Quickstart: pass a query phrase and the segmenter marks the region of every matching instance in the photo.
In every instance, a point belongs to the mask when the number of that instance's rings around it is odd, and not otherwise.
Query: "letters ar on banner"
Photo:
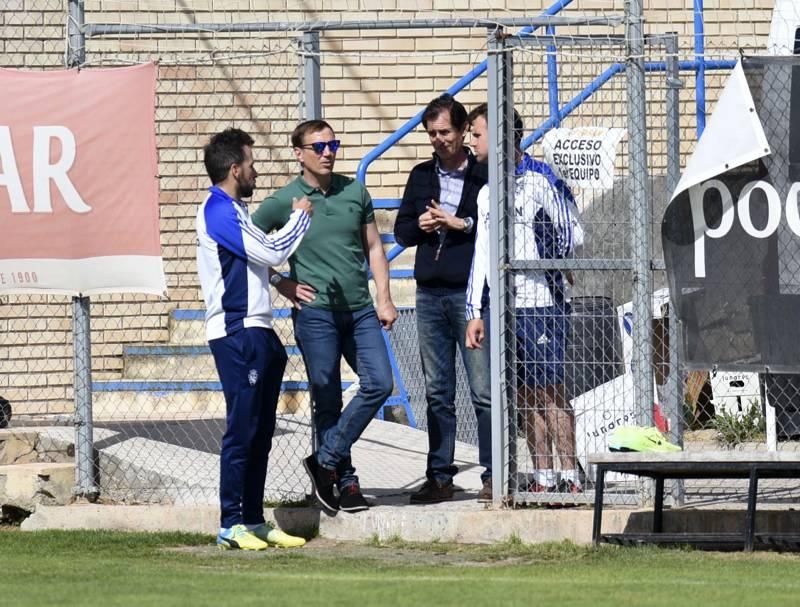
[[[162,263],[159,224],[159,198],[155,136],[155,99],[156,69],[153,63],[133,67],[36,72],[0,69],[0,205],[0,225],[4,234],[0,242],[0,293],[24,293],[80,295],[131,292],[165,295],[166,283]]]
[[[571,129],[566,128],[552,129],[543,137],[542,144],[546,161],[571,188],[589,188],[599,190],[610,189],[613,185],[617,146],[626,133],[626,129],[598,127],[578,127]]]
[[[693,368],[709,368],[714,365],[727,370],[762,370],[766,367],[775,372],[793,371],[800,359],[800,151],[800,57],[745,57],[740,61],[727,82],[708,125],[674,193],[662,223],[663,246],[671,297],[683,326],[686,360]]]

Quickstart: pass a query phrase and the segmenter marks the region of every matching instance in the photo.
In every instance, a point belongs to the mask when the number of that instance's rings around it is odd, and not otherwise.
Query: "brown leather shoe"
[[[410,504],[432,504],[452,500],[454,493],[453,483],[443,484],[435,480],[428,479],[417,491],[410,496]]]
[[[492,494],[493,490],[492,479],[490,478],[483,481],[483,486],[479,492],[477,497],[477,501],[485,503],[488,502],[492,502]]]

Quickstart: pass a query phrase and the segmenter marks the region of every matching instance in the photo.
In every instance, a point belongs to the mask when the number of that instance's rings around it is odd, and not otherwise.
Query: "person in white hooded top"
[[[528,445],[534,463],[534,479],[528,489],[533,492],[556,491],[574,493],[582,491],[576,457],[574,415],[564,396],[564,357],[569,330],[571,275],[553,270],[531,270],[515,273],[513,285],[516,357],[517,407],[524,423]],[[569,257],[583,242],[584,235],[573,196],[568,188],[545,163],[535,160],[521,151],[522,121],[515,111],[516,177],[515,181],[514,257],[519,260],[559,259]],[[475,248],[467,291],[466,316],[468,323],[465,338],[467,349],[481,348],[487,334],[482,304],[486,299],[489,258],[489,185],[479,192]],[[488,160],[487,104],[481,104],[469,114],[473,152],[480,161]],[[553,462],[553,448],[561,460],[561,480],[557,478]]]

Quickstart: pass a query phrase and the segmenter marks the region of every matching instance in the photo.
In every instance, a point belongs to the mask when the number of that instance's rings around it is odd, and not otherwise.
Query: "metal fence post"
[[[69,0],[68,9],[68,46],[65,61],[66,67],[76,67],[85,62],[85,36],[83,30],[85,24],[84,7],[84,0]]]
[[[79,296],[72,299],[74,396],[75,408],[74,412],[76,481],[74,492],[76,496],[95,500],[99,493],[95,480],[92,405],[91,341],[90,322],[90,301],[88,297]],[[68,11],[68,47],[66,57],[67,67],[77,67],[85,62],[84,7],[84,0],[69,0]]]
[[[680,78],[678,54],[679,50],[677,34],[672,34],[664,37],[666,56],[666,118],[667,140],[667,191],[670,196],[679,182],[681,169],[680,164],[680,91],[684,86]],[[682,350],[680,346],[681,332],[678,325],[677,314],[671,303],[669,309],[669,377],[667,389],[670,422],[679,445],[683,443],[682,409],[683,405],[683,387],[680,356]]]
[[[88,297],[72,297],[73,325],[73,348],[75,412],[74,417],[75,441],[76,483],[74,492],[77,496],[93,500],[98,496],[99,492],[95,482],[92,404],[91,344],[90,321],[90,301]]]
[[[515,490],[508,483],[514,478],[515,462],[508,449],[511,443],[509,427],[511,418],[508,398],[503,380],[506,370],[506,362],[504,340],[509,337],[505,327],[507,316],[507,291],[504,287],[508,244],[507,215],[509,196],[513,196],[513,186],[509,192],[509,176],[513,180],[513,135],[510,131],[509,110],[512,99],[509,95],[511,73],[509,67],[510,58],[505,49],[502,28],[496,28],[489,31],[489,51],[487,68],[489,141],[490,245],[489,285],[490,291],[490,339],[492,426],[492,465],[493,501],[496,506],[501,505],[505,496]]]
[[[681,170],[680,161],[680,91],[684,85],[680,77],[678,36],[676,32],[664,37],[666,56],[666,118],[667,140],[667,194],[672,195],[680,179]],[[669,328],[668,332],[669,350],[669,372],[667,390],[668,417],[675,442],[683,447],[684,422],[683,418],[684,386],[681,363],[682,341],[682,333],[674,303],[669,304]],[[683,479],[675,479],[672,484],[672,495],[676,504],[681,505],[685,502],[685,488]]]
[[[320,60],[320,47],[319,40],[320,36],[318,31],[307,31],[303,33],[301,42],[303,62],[303,90],[301,120],[307,120],[322,119]],[[311,421],[311,452],[315,454],[318,448],[316,427],[314,421],[315,404],[311,396]]]
[[[322,119],[320,60],[320,40],[318,31],[303,32],[302,45],[304,64],[304,120]]]
[[[651,203],[648,193],[648,166],[646,120],[646,90],[644,56],[643,15],[643,0],[629,0],[626,7],[627,81],[628,107],[629,161],[631,185],[629,203],[632,231],[633,288],[632,305],[633,309],[632,354],[635,399],[645,407],[645,413],[641,421],[647,425],[652,424],[654,399],[652,357],[652,269],[651,265],[652,247],[652,214]]]

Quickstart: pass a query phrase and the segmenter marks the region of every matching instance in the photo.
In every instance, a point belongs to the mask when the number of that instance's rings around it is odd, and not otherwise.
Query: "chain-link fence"
[[[778,262],[751,267],[752,275],[745,275],[746,248],[730,249],[718,261],[717,287],[739,285],[743,293],[717,297],[705,306],[703,345],[717,341],[708,372],[681,358],[680,340],[698,329],[677,322],[668,296],[661,242],[661,223],[678,179],[687,113],[676,92],[693,80],[688,96],[702,95],[711,81],[718,95],[729,74],[731,54],[716,50],[723,59],[708,64],[725,70],[710,78],[694,70],[685,81],[678,80],[678,39],[667,36],[643,56],[647,77],[647,179],[640,184],[649,212],[636,216],[630,208],[634,161],[623,140],[614,148],[597,144],[596,164],[604,174],[620,177],[590,184],[591,164],[583,173],[568,164],[589,162],[590,152],[592,140],[626,126],[626,90],[623,78],[606,80],[598,94],[593,76],[619,70],[625,77],[625,53],[609,53],[608,39],[584,40],[582,49],[571,48],[579,40],[522,41],[513,54],[514,104],[524,117],[548,107],[542,91],[550,93],[550,126],[574,129],[559,142],[558,135],[537,156],[552,160],[560,142],[567,151],[559,175],[570,185],[584,229],[585,241],[573,260],[544,262],[541,257],[568,257],[568,251],[543,250],[548,228],[554,230],[556,241],[568,229],[553,218],[527,217],[538,208],[546,210],[546,200],[570,198],[538,175],[539,192],[519,174],[509,189],[517,198],[512,209],[508,200],[498,200],[501,261],[500,283],[508,289],[498,321],[503,328],[500,356],[508,409],[509,490],[517,503],[580,503],[593,501],[593,471],[586,466],[586,453],[607,451],[613,430],[622,425],[654,425],[687,451],[796,449],[798,386],[790,364],[781,374],[763,373],[765,357],[731,364],[736,341],[789,343],[793,340],[790,320],[782,332],[755,317],[767,300],[784,319],[788,312],[774,299],[791,297],[797,276],[793,237],[788,227],[772,239]],[[791,70],[765,67],[753,95],[773,153],[749,173],[750,180],[783,178],[774,200],[769,201],[770,189],[756,202],[747,195],[746,208],[755,216],[748,233],[770,230],[777,198],[786,194],[792,181],[782,173],[791,166],[789,145],[776,152],[773,140],[786,131],[790,109]],[[674,482],[673,495],[678,503],[742,502],[747,483],[704,481]],[[636,317],[653,317],[645,360],[654,403],[636,383],[634,327]],[[734,312],[750,281],[766,284],[747,307],[754,319],[739,319],[736,334],[713,326]],[[620,474],[611,484],[613,503],[638,503],[648,488]],[[648,274],[653,268],[647,302],[635,301],[636,244],[646,246]],[[791,501],[798,490],[793,482],[773,481],[759,487],[763,498],[778,502]],[[590,97],[563,121],[559,113],[572,81]],[[712,211],[707,226],[719,224],[719,211]],[[705,128],[705,113],[696,113],[698,130]],[[587,304],[599,312],[587,323]],[[568,147],[582,138],[587,147]],[[794,15],[792,41],[800,18]],[[526,64],[526,51],[538,60]],[[553,100],[555,65],[558,89]],[[537,290],[535,271],[544,284]],[[778,345],[760,346],[774,353]],[[509,113],[501,130],[513,119]]]
[[[158,61],[156,125],[159,160],[162,251],[168,287],[168,301],[155,301],[151,298],[101,297],[93,302],[92,342],[102,348],[93,352],[95,448],[98,452],[98,480],[101,493],[117,501],[217,503],[220,440],[225,426],[225,404],[214,363],[205,339],[204,316],[195,260],[195,215],[208,184],[202,161],[202,148],[211,135],[229,126],[244,129],[257,140],[256,164],[260,187],[269,192],[288,183],[296,173],[288,136],[304,114],[302,39],[284,34],[232,34],[177,36],[168,38],[140,33],[119,39],[89,38],[85,58],[90,66]],[[304,480],[296,473],[310,442],[310,412],[304,366],[295,344],[285,301],[276,304],[275,328],[290,355],[278,409],[278,422],[270,458],[269,500],[301,499],[305,494]]]
[[[685,255],[674,255],[681,245],[678,217],[687,200],[682,193],[677,196],[664,218],[665,249],[676,307],[682,311],[682,331],[687,357],[680,376],[687,376],[683,445],[685,450],[734,449],[741,451],[796,451],[798,437],[796,339],[797,252],[792,190],[795,179],[791,138],[795,57],[769,58],[742,57],[742,91],[748,106],[738,128],[745,129],[750,115],[756,115],[768,149],[758,145],[759,158],[753,162],[722,164],[716,175],[689,190],[700,230],[698,243],[708,242],[702,251],[694,250],[695,265],[690,270],[685,266]],[[740,499],[744,494],[746,483],[687,482],[682,496],[688,504]],[[796,483],[769,480],[758,487],[764,499],[785,503],[797,499]],[[710,121],[705,135],[719,143],[720,122]],[[730,96],[717,106],[718,116],[730,116]],[[731,225],[719,221],[728,205],[737,217]],[[731,153],[720,147],[721,159]]]
[[[73,380],[71,307],[68,299],[62,296],[6,295],[0,297],[0,331],[2,338],[0,349],[0,396],[10,401],[14,415],[46,415],[52,418],[68,417],[73,411]],[[17,68],[36,71],[59,69],[65,66],[65,27],[67,11],[67,0],[45,0],[28,6],[22,1],[5,3],[0,12],[3,34],[0,68]],[[30,281],[23,275],[3,276],[4,284],[25,286]]]
[[[623,37],[525,37],[502,44],[510,80],[510,99],[526,128],[545,123],[549,126],[520,143],[533,145],[528,158],[515,155],[516,177],[508,186],[507,200],[498,202],[501,271],[498,322],[500,328],[501,388],[507,395],[508,484],[515,503],[576,503],[592,501],[592,473],[587,463],[587,454],[607,450],[608,438],[617,426],[651,424],[653,412],[637,398],[632,367],[631,319],[633,315],[633,249],[646,226],[632,216],[630,200],[637,176],[631,170],[625,41]],[[614,498],[621,503],[636,503],[636,485],[617,478]],[[665,71],[651,73],[647,83],[659,82],[661,106],[657,111],[663,128]],[[648,132],[657,146],[666,140],[665,134],[652,127]],[[507,113],[505,125],[513,124],[514,113]],[[647,57],[664,62],[663,44],[661,54]],[[664,175],[652,179],[663,188]],[[642,183],[649,198],[653,187]],[[661,168],[665,172],[666,158],[661,157]]]
[[[168,299],[111,295],[93,298],[91,307],[93,398],[99,489],[109,500],[215,502],[224,402],[202,329],[202,303],[194,260],[194,217],[207,182],[200,151],[210,135],[227,126],[241,127],[256,136],[261,192],[285,185],[297,172],[287,139],[297,121],[308,114],[307,58],[317,57],[320,67],[318,86],[326,117],[345,141],[336,170],[354,175],[362,158],[438,93],[486,58],[485,26],[448,29],[360,28],[322,33],[318,52],[304,45],[302,34],[292,31],[164,31],[168,26],[189,23],[245,23],[242,11],[191,13],[177,3],[142,10],[135,2],[120,2],[115,13],[100,3],[86,3],[85,23],[131,24],[124,34],[86,30],[85,69],[158,60],[156,128],[159,158],[162,249],[169,288]],[[612,178],[610,186],[577,186],[572,191],[585,234],[584,244],[561,270],[573,278],[570,307],[560,311],[556,328],[564,332],[563,398],[571,404],[551,422],[539,412],[524,376],[534,371],[512,361],[534,346],[508,350],[509,386],[521,389],[509,432],[513,477],[509,488],[519,502],[584,501],[587,497],[529,490],[535,485],[552,486],[546,473],[538,483],[536,469],[553,469],[557,483],[572,477],[557,473],[575,469],[584,489],[592,486],[585,455],[606,446],[606,437],[616,424],[657,422],[688,449],[716,449],[721,435],[734,437],[730,444],[766,448],[766,400],[779,402],[777,448],[791,448],[794,435],[785,419],[796,400],[793,380],[773,379],[766,390],[764,374],[672,369],[663,361],[674,360],[675,323],[669,324],[669,304],[654,294],[654,349],[656,410],[634,401],[631,382],[632,255],[628,137],[623,137],[613,150],[599,155]],[[660,219],[676,178],[669,171],[684,164],[697,136],[699,91],[709,115],[730,70],[696,70],[696,14],[705,17],[704,59],[729,63],[739,47],[765,48],[771,2],[753,8],[758,15],[745,23],[722,7],[665,11],[655,2],[644,4],[647,32],[678,31],[678,58],[682,64],[677,133],[666,99],[677,87],[663,43],[647,47],[647,126],[649,179],[645,186],[652,205],[652,261],[660,269]],[[608,37],[623,30],[563,26],[554,30],[560,38],[517,45],[513,50],[514,105],[524,119],[524,147],[537,160],[547,160],[541,136],[555,127],[627,129],[624,41]],[[58,297],[8,296],[0,299],[0,395],[10,400],[20,420],[73,421],[72,305]],[[306,494],[299,461],[310,448],[310,404],[285,302],[277,302],[276,328],[290,355],[270,465],[269,499],[293,499]],[[65,0],[9,3],[3,10],[3,67],[53,69],[65,66],[68,4]],[[404,396],[420,430],[426,429],[424,383],[419,369],[410,250],[393,262],[393,290],[402,315],[391,338]],[[395,204],[411,167],[431,152],[421,128],[380,156],[365,179],[377,203],[378,226],[389,249]],[[478,438],[461,366],[457,392],[458,439],[475,444]],[[487,99],[485,77],[478,77],[457,94],[469,108]],[[618,0],[602,10],[588,10],[577,0],[562,15],[623,13],[626,3]],[[551,454],[536,443],[571,444],[563,462],[546,463]],[[475,10],[475,18],[519,16],[515,10]],[[621,481],[617,487],[620,502],[636,500],[636,489]],[[508,306],[510,339],[518,324],[533,323]],[[299,21],[316,17],[287,9],[281,18]],[[662,269],[653,274],[653,292],[667,286]],[[245,20],[267,22],[277,16],[252,13]],[[356,378],[344,368],[343,390]],[[437,16],[463,17],[454,7]],[[575,42],[589,32],[598,39]],[[526,250],[524,236],[515,243]]]

